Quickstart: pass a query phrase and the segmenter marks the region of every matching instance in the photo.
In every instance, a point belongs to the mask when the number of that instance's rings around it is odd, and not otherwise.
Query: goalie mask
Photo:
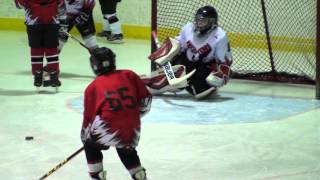
[[[115,63],[115,58],[116,56],[111,49],[104,47],[100,47],[102,48],[98,48],[94,49],[92,53],[91,52],[90,61],[91,67],[93,71],[97,76],[111,71],[115,69],[116,68]]]
[[[215,29],[218,25],[218,16],[217,12],[214,7],[207,5],[209,6],[205,6],[198,9],[196,13],[194,22],[195,26],[195,32],[197,32],[199,34],[204,34],[211,30]]]

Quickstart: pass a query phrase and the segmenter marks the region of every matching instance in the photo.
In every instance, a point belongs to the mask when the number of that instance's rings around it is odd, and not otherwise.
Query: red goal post
[[[315,85],[316,93],[316,98],[320,99],[320,63],[319,46],[320,48],[319,22],[320,0],[302,1],[304,0],[285,1],[269,0],[231,1],[201,0],[186,1],[184,0],[152,0],[152,13],[151,25],[152,31],[156,31],[161,42],[168,36],[173,37],[177,36],[181,27],[186,23],[193,21],[196,10],[205,5],[212,5],[217,9],[219,16],[219,25],[228,32],[228,36],[230,40],[233,56],[233,63],[232,67],[233,73],[232,78],[246,79],[262,81],[271,81],[289,83],[310,84]],[[154,41],[151,44],[151,51],[155,50]],[[151,69],[155,69],[154,64]]]
[[[317,25],[316,32],[317,30],[316,43],[316,99],[320,99],[320,0],[317,0],[317,17],[316,19]]]

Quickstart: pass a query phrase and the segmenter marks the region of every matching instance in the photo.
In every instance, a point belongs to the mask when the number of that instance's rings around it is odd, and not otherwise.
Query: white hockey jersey
[[[199,36],[194,32],[194,27],[193,23],[188,23],[181,28],[180,34],[176,38],[180,43],[181,47],[181,51],[186,53],[188,60],[194,62],[201,61],[205,63],[213,61],[217,61],[217,63],[232,63],[232,58],[228,38],[226,32],[222,28],[218,27],[214,30],[206,34]]]
[[[67,14],[70,15],[77,15],[82,11],[86,9],[93,10],[93,9],[95,5],[95,0],[65,0],[65,2],[67,10]]]

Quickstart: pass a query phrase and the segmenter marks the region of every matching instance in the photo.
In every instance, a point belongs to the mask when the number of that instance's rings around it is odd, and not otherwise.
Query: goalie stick
[[[49,176],[61,167],[68,162],[74,157],[84,150],[84,147],[82,147],[79,149],[67,158],[66,159],[62,161],[57,165],[49,171],[46,174],[39,178],[39,180],[43,180]]]
[[[165,73],[167,79],[170,85],[173,86],[177,85],[185,81],[195,73],[196,69],[193,70],[184,76],[179,78],[176,78],[170,62],[168,61],[162,66],[163,70]],[[160,48],[161,45],[159,40],[155,31],[152,31],[152,36],[156,45],[157,48]]]

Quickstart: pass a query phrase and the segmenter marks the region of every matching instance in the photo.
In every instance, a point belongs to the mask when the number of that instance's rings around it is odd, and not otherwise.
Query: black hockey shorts
[[[89,35],[94,35],[96,31],[93,18],[92,12],[91,11],[88,21],[84,22],[83,24],[77,25],[76,26],[77,30],[78,30],[82,37],[85,37]],[[71,24],[71,27],[69,27],[70,31],[73,26],[73,24]]]
[[[141,166],[140,158],[139,157],[135,148],[116,148],[117,152],[118,155],[121,161],[126,168],[129,169],[133,167],[137,167]],[[89,143],[85,143],[84,146],[85,153],[87,161],[92,162],[102,161],[103,157],[103,155],[102,150],[106,150],[109,148],[99,148],[99,147],[94,145],[94,144]]]
[[[196,69],[196,72],[188,79],[189,83],[188,82],[189,86],[193,86],[193,88],[195,88],[197,94],[209,89],[212,87],[208,85],[206,81],[207,76],[212,72],[211,67],[212,63],[192,62],[188,60],[185,54],[181,54],[174,60],[173,64],[181,64],[185,66],[186,68],[186,73],[188,73],[192,71],[194,69]]]
[[[102,14],[112,14],[116,13],[117,3],[121,1],[117,0],[99,0],[100,6],[101,6],[101,10]]]
[[[29,43],[29,46],[32,48],[57,48],[58,44],[59,44],[58,39],[59,25],[57,24],[38,24],[34,25],[27,25],[27,31]]]

